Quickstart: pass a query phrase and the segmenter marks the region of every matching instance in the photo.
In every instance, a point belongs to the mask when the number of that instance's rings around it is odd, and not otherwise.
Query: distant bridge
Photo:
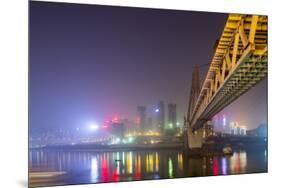
[[[267,33],[268,29],[268,25],[267,16],[248,15],[234,14],[230,14],[228,18],[221,36],[217,43],[212,61],[211,62],[205,79],[202,85],[200,85],[199,78],[199,72],[198,67],[194,67],[192,75],[192,83],[187,118],[188,146],[191,148],[197,148],[202,146],[202,142],[207,133],[208,121],[215,115],[263,79],[264,79],[267,73],[268,55]]]

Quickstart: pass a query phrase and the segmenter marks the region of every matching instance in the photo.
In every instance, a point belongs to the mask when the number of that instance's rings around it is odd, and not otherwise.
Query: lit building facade
[[[176,127],[177,121],[176,106],[176,104],[168,104],[168,127],[166,128],[172,129]]]
[[[138,124],[139,122],[139,125],[140,131],[144,132],[146,129],[146,107],[144,106],[137,106],[137,116],[139,120]]]
[[[247,131],[245,126],[239,125],[238,122],[231,122],[230,125],[230,133],[233,135],[238,135],[245,136]]]
[[[165,110],[164,103],[163,101],[159,101],[158,106],[157,104],[156,114],[157,118],[156,116],[157,122],[156,121],[157,129],[160,133],[161,134],[162,134],[164,129],[165,123]]]

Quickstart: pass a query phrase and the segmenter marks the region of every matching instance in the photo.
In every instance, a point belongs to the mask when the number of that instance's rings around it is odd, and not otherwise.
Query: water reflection
[[[262,172],[267,172],[267,151],[263,150],[259,152],[236,151],[232,156],[214,157],[208,157],[188,158],[180,151],[170,151],[164,150],[162,151],[142,151],[104,152],[74,151],[70,152],[56,151],[34,151],[30,152],[30,158],[29,163],[31,171],[63,171],[67,174],[62,178],[53,180],[52,185],[57,185],[63,182],[67,184],[106,182],[111,182],[150,179],[186,177],[196,176],[217,175],[237,174],[241,173]]]
[[[91,160],[91,180],[95,182],[98,180],[98,162],[96,157],[93,157]]]
[[[173,165],[172,160],[173,159],[169,158],[168,163],[168,170],[169,178],[173,178]]]
[[[221,160],[221,161],[222,175],[226,175],[227,173],[227,161],[226,157],[222,157]]]
[[[230,169],[232,174],[239,173],[244,173],[246,172],[247,158],[247,153],[244,151],[239,151],[241,152],[237,152],[233,154],[234,155],[230,157],[230,164],[231,168]]]
[[[178,165],[179,171],[182,171],[183,169],[183,157],[182,153],[178,153]]]
[[[141,176],[141,157],[139,153],[137,156],[136,168],[136,172],[135,176],[136,180],[140,180]]]
[[[133,169],[132,160],[132,152],[127,153],[127,157],[126,155],[127,161],[127,165],[126,163],[127,167],[127,172],[128,174],[132,174]]]
[[[214,176],[218,175],[218,161],[217,157],[214,157],[213,161],[212,165],[213,163],[213,174]]]
[[[155,171],[158,172],[159,170],[159,159],[158,152],[156,152],[155,155]]]

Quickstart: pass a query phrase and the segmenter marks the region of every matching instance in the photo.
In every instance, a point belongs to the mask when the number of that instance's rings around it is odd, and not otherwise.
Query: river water
[[[29,165],[30,171],[62,171],[66,173],[61,176],[42,181],[37,181],[36,185],[48,185],[77,184],[92,183],[115,182],[123,181],[144,180],[171,178],[187,177],[209,176],[250,173],[267,172],[267,149],[258,149],[249,151],[241,150],[235,151],[232,156],[208,157],[196,157],[189,158],[184,156],[182,151],[176,150],[142,151],[97,152],[91,151],[54,151],[50,150],[46,151],[40,150],[36,150],[30,151],[29,160]]]

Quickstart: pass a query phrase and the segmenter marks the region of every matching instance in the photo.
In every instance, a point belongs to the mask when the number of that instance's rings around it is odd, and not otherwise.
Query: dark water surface
[[[258,149],[249,151],[241,150],[237,151],[231,156],[189,158],[184,156],[182,151],[176,150],[142,151],[106,152],[80,151],[54,151],[50,150],[46,151],[40,150],[36,150],[30,151],[30,158],[29,163],[30,171],[62,171],[66,173],[59,177],[55,177],[38,183],[33,185],[57,185],[68,184],[91,183],[114,182],[123,181],[144,180],[170,178],[218,175],[223,175],[247,173],[267,172],[267,149]]]

